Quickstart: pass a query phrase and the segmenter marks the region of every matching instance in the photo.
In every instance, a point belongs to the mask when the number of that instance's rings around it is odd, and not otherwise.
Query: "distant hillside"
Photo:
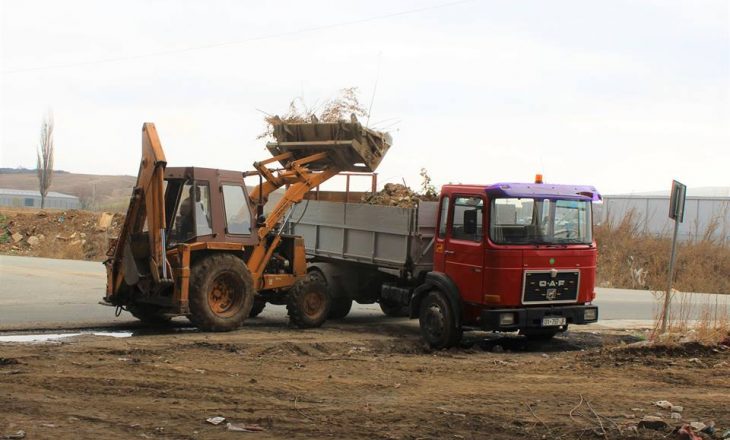
[[[126,210],[133,187],[137,178],[133,176],[119,176],[84,174],[78,174],[61,171],[55,171],[50,191],[79,196],[83,209],[122,212]],[[0,169],[0,188],[27,190],[38,190],[38,182],[35,170],[4,169]]]

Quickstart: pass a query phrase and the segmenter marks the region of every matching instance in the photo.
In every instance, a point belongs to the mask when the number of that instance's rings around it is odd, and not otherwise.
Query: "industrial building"
[[[0,206],[6,207],[25,208],[41,208],[41,196],[39,191],[29,190],[6,189],[0,188]],[[45,201],[45,208],[54,209],[81,209],[81,204],[79,198],[71,195],[54,192],[48,192]]]

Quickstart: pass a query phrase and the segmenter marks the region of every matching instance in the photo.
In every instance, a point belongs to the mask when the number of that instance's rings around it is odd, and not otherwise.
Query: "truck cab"
[[[419,317],[424,338],[433,346],[451,346],[460,338],[462,329],[475,328],[493,331],[518,331],[532,338],[548,339],[572,324],[584,324],[597,321],[598,309],[593,305],[597,250],[592,233],[592,202],[600,200],[600,196],[594,187],[535,183],[499,183],[492,185],[445,185],[440,194],[433,250],[433,271],[427,274],[425,282],[416,288],[412,297],[411,317]]]

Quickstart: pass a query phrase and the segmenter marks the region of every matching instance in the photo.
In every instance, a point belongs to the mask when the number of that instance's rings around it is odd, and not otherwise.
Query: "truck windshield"
[[[490,221],[490,237],[493,242],[500,244],[590,244],[592,240],[591,202],[575,200],[560,200],[521,198],[497,198],[492,201]]]

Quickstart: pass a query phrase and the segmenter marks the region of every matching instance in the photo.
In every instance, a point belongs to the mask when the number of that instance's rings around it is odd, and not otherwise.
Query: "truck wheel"
[[[287,309],[290,321],[290,323],[300,328],[312,328],[321,326],[326,320],[331,308],[331,299],[327,291],[327,285],[318,277],[309,275],[297,281],[288,293]]]
[[[462,330],[456,326],[454,312],[447,299],[439,291],[431,291],[424,299],[421,304],[419,316],[419,322],[422,335],[424,339],[432,348],[439,349],[451,347],[455,345],[460,341],[462,334]]]
[[[331,299],[331,307],[328,315],[328,319],[342,319],[346,317],[349,313],[351,309],[353,302],[349,297],[340,297]]]
[[[157,306],[148,304],[131,304],[127,306],[127,310],[137,319],[146,324],[157,326],[164,326],[170,324],[171,318],[162,314],[161,308]]]
[[[190,304],[190,311],[189,318],[195,326],[204,331],[229,331],[240,327],[244,321],[248,317],[253,305],[254,291],[251,274],[243,261],[232,254],[213,254],[198,261],[191,269],[189,298]]]
[[[381,300],[379,303],[380,307],[384,314],[390,317],[404,317],[409,315],[408,308],[396,303]]]
[[[266,305],[266,301],[257,299],[255,299],[254,298],[253,305],[249,314],[249,318],[254,318],[258,316],[264,309]]]

